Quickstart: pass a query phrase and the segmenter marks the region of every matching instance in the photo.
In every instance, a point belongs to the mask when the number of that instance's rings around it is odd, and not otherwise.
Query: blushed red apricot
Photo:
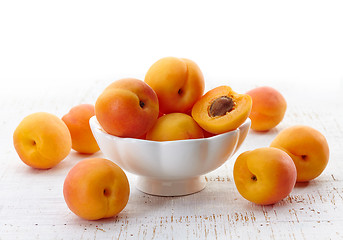
[[[106,132],[113,135],[121,137],[132,137],[134,138],[143,136],[154,124],[159,114],[159,107],[157,95],[151,87],[141,80],[131,78],[127,78],[116,81],[110,84],[98,98],[95,105],[95,111],[96,117],[99,123]]]
[[[120,213],[126,206],[129,199],[130,191],[130,187],[129,182],[125,173],[120,167],[111,161],[103,158],[90,158],[78,162],[69,172],[64,180],[63,191],[64,200],[71,211],[80,217],[89,220],[95,220],[112,217]]]
[[[281,122],[284,117],[287,108],[287,104],[285,99],[280,92],[273,88],[266,86],[262,87],[258,87],[247,92],[247,94],[251,96],[253,102],[252,109],[250,114],[251,124],[251,128],[256,131],[266,131],[277,126]]]

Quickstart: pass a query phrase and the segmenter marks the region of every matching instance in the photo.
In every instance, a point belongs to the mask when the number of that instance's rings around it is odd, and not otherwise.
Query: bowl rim
[[[203,138],[187,139],[168,141],[158,141],[143,139],[128,137],[119,137],[108,133],[102,128],[95,115],[89,119],[89,123],[91,127],[92,131],[96,131],[107,138],[109,138],[114,141],[117,141],[138,142],[164,145],[167,144],[186,143],[195,142],[210,141],[225,136],[239,133],[241,127],[251,122],[251,118],[248,118],[237,128],[228,132],[223,133],[219,134],[209,137]]]
[[[214,139],[229,135],[236,134],[240,132],[240,128],[244,125],[249,124],[250,121],[251,123],[251,119],[248,117],[240,126],[233,130],[224,133],[213,135],[215,136],[193,139],[187,139],[168,141],[158,141],[143,139],[128,137],[119,137],[108,133],[102,128],[95,115],[90,118],[89,123],[91,127],[92,131],[94,130],[98,132],[104,136],[113,140],[125,141],[130,142],[141,142],[155,144],[171,144],[191,142],[198,142],[214,140]]]

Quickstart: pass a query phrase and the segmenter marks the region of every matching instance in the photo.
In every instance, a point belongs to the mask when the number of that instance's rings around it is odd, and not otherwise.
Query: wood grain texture
[[[220,168],[206,175],[207,187],[199,193],[181,197],[158,197],[145,194],[135,188],[135,176],[128,173],[131,189],[131,194],[127,207],[116,217],[98,221],[87,221],[79,218],[69,211],[64,201],[62,192],[63,182],[68,171],[80,160],[95,156],[102,157],[102,152],[89,156],[73,152],[55,168],[45,171],[31,169],[20,161],[13,147],[12,138],[13,131],[23,117],[33,112],[44,111],[53,113],[60,117],[73,106],[80,103],[93,103],[100,92],[107,83],[98,81],[90,83],[84,88],[72,87],[68,90],[64,90],[63,86],[53,89],[43,89],[38,96],[24,95],[1,98],[0,106],[4,115],[1,116],[0,161],[0,239],[298,239],[343,239],[343,101],[339,94],[339,90],[325,93],[328,97],[322,101],[317,101],[317,92],[307,93],[306,97],[293,90],[291,86],[283,85],[278,86],[288,101],[288,108],[284,121],[276,128],[266,133],[258,133],[251,131],[240,150]],[[261,206],[250,203],[241,197],[235,188],[232,171],[234,161],[241,152],[259,147],[267,146],[280,130],[296,124],[304,124],[316,128],[326,136],[330,147],[330,159],[327,167],[321,176],[311,182],[298,184],[287,198],[271,206]],[[255,85],[246,83],[241,89],[249,89]]]

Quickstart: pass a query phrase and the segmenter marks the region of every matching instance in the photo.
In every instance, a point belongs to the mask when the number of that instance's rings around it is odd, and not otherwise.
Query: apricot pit
[[[234,102],[233,102],[232,98],[225,96],[221,96],[213,101],[209,108],[209,114],[211,117],[224,116],[224,115],[232,110],[234,106]]]

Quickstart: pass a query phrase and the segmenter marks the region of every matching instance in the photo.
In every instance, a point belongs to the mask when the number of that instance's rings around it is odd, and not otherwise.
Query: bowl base
[[[138,177],[136,184],[136,188],[141,191],[148,194],[152,195],[161,196],[179,196],[192,194],[200,191],[204,189],[206,185],[206,181],[204,176],[198,176],[196,177],[179,180],[170,180],[160,179],[145,177]]]

